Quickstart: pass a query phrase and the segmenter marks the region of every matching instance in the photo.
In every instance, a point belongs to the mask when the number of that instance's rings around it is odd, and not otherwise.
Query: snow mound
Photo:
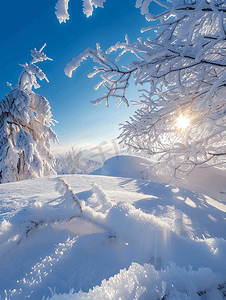
[[[89,174],[94,175],[112,176],[116,177],[137,178],[142,178],[142,173],[144,170],[146,166],[150,164],[149,160],[146,159],[141,157],[136,156],[122,155],[118,155],[120,156],[116,156],[112,157],[106,161],[102,167],[98,169],[91,173]]]

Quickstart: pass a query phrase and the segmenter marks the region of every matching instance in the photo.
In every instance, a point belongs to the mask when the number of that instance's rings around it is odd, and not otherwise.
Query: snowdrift
[[[148,177],[149,180],[166,183],[166,184],[170,182],[173,185],[191,190],[203,194],[203,193],[223,201],[226,204],[226,171],[218,168],[209,167],[208,165],[203,165],[199,168],[195,168],[193,172],[189,176],[182,180],[178,179],[171,179],[167,176],[163,175],[156,175],[149,172]],[[143,158],[139,156],[120,155],[108,159],[102,167],[89,174],[93,175],[97,175],[118,177],[135,178],[139,179],[147,177],[147,173],[146,169],[150,163],[148,159]]]
[[[120,155],[118,156],[114,156],[107,160],[106,161],[102,167],[92,172],[91,175],[96,175],[111,176],[118,177],[137,178],[142,178],[142,172],[144,171],[145,167],[149,165],[150,164],[149,160],[146,159],[141,157],[125,155]]]
[[[1,270],[0,294],[2,299],[43,299],[47,300],[76,299],[196,299],[225,299],[226,289],[226,233],[224,229],[226,221],[226,204],[217,197],[213,197],[208,193],[202,194],[180,187],[158,182],[133,178],[91,175],[65,175],[4,184],[0,185],[1,220],[0,227],[0,256]],[[127,159],[130,168],[133,158]],[[116,170],[112,170],[111,174],[116,174]]]

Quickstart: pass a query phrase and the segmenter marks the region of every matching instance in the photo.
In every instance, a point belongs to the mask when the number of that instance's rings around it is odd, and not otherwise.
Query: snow
[[[215,168],[198,170],[187,181],[172,185],[167,183],[166,179],[162,177],[155,181],[147,181],[141,178],[140,173],[148,160],[134,156],[119,156],[108,160],[102,168],[95,171],[97,175],[65,175],[32,179],[0,185],[0,260],[1,268],[0,299],[43,299],[47,300],[76,299],[198,299],[225,299],[226,283],[226,234],[225,230],[226,214],[224,171]]]
[[[142,176],[142,172],[145,168],[146,165],[147,167],[150,163],[148,159],[143,158],[134,156],[124,155],[118,155],[120,156],[115,156],[107,160],[102,167],[96,170],[91,173],[93,175],[100,175],[122,177],[137,178],[141,178]]]

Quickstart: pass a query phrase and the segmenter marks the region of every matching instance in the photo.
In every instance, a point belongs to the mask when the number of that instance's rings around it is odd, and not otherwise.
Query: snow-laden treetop
[[[36,48],[33,49],[35,50],[31,50],[31,55],[33,59],[29,65],[27,63],[20,66],[24,67],[24,68],[20,76],[18,83],[18,87],[22,89],[26,89],[31,90],[34,85],[35,90],[41,86],[37,83],[36,76],[41,80],[45,79],[48,83],[49,82],[47,77],[45,73],[37,66],[36,67],[35,63],[46,60],[51,60],[53,59],[47,57],[45,53],[43,52],[42,51],[46,45],[45,43],[42,48],[40,50],[36,50]]]

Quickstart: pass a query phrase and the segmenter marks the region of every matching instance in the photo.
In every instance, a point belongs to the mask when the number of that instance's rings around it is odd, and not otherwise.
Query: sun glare
[[[189,127],[190,125],[190,120],[186,115],[180,114],[178,118],[177,119],[175,124],[178,129],[178,130],[182,130],[183,131]]]

